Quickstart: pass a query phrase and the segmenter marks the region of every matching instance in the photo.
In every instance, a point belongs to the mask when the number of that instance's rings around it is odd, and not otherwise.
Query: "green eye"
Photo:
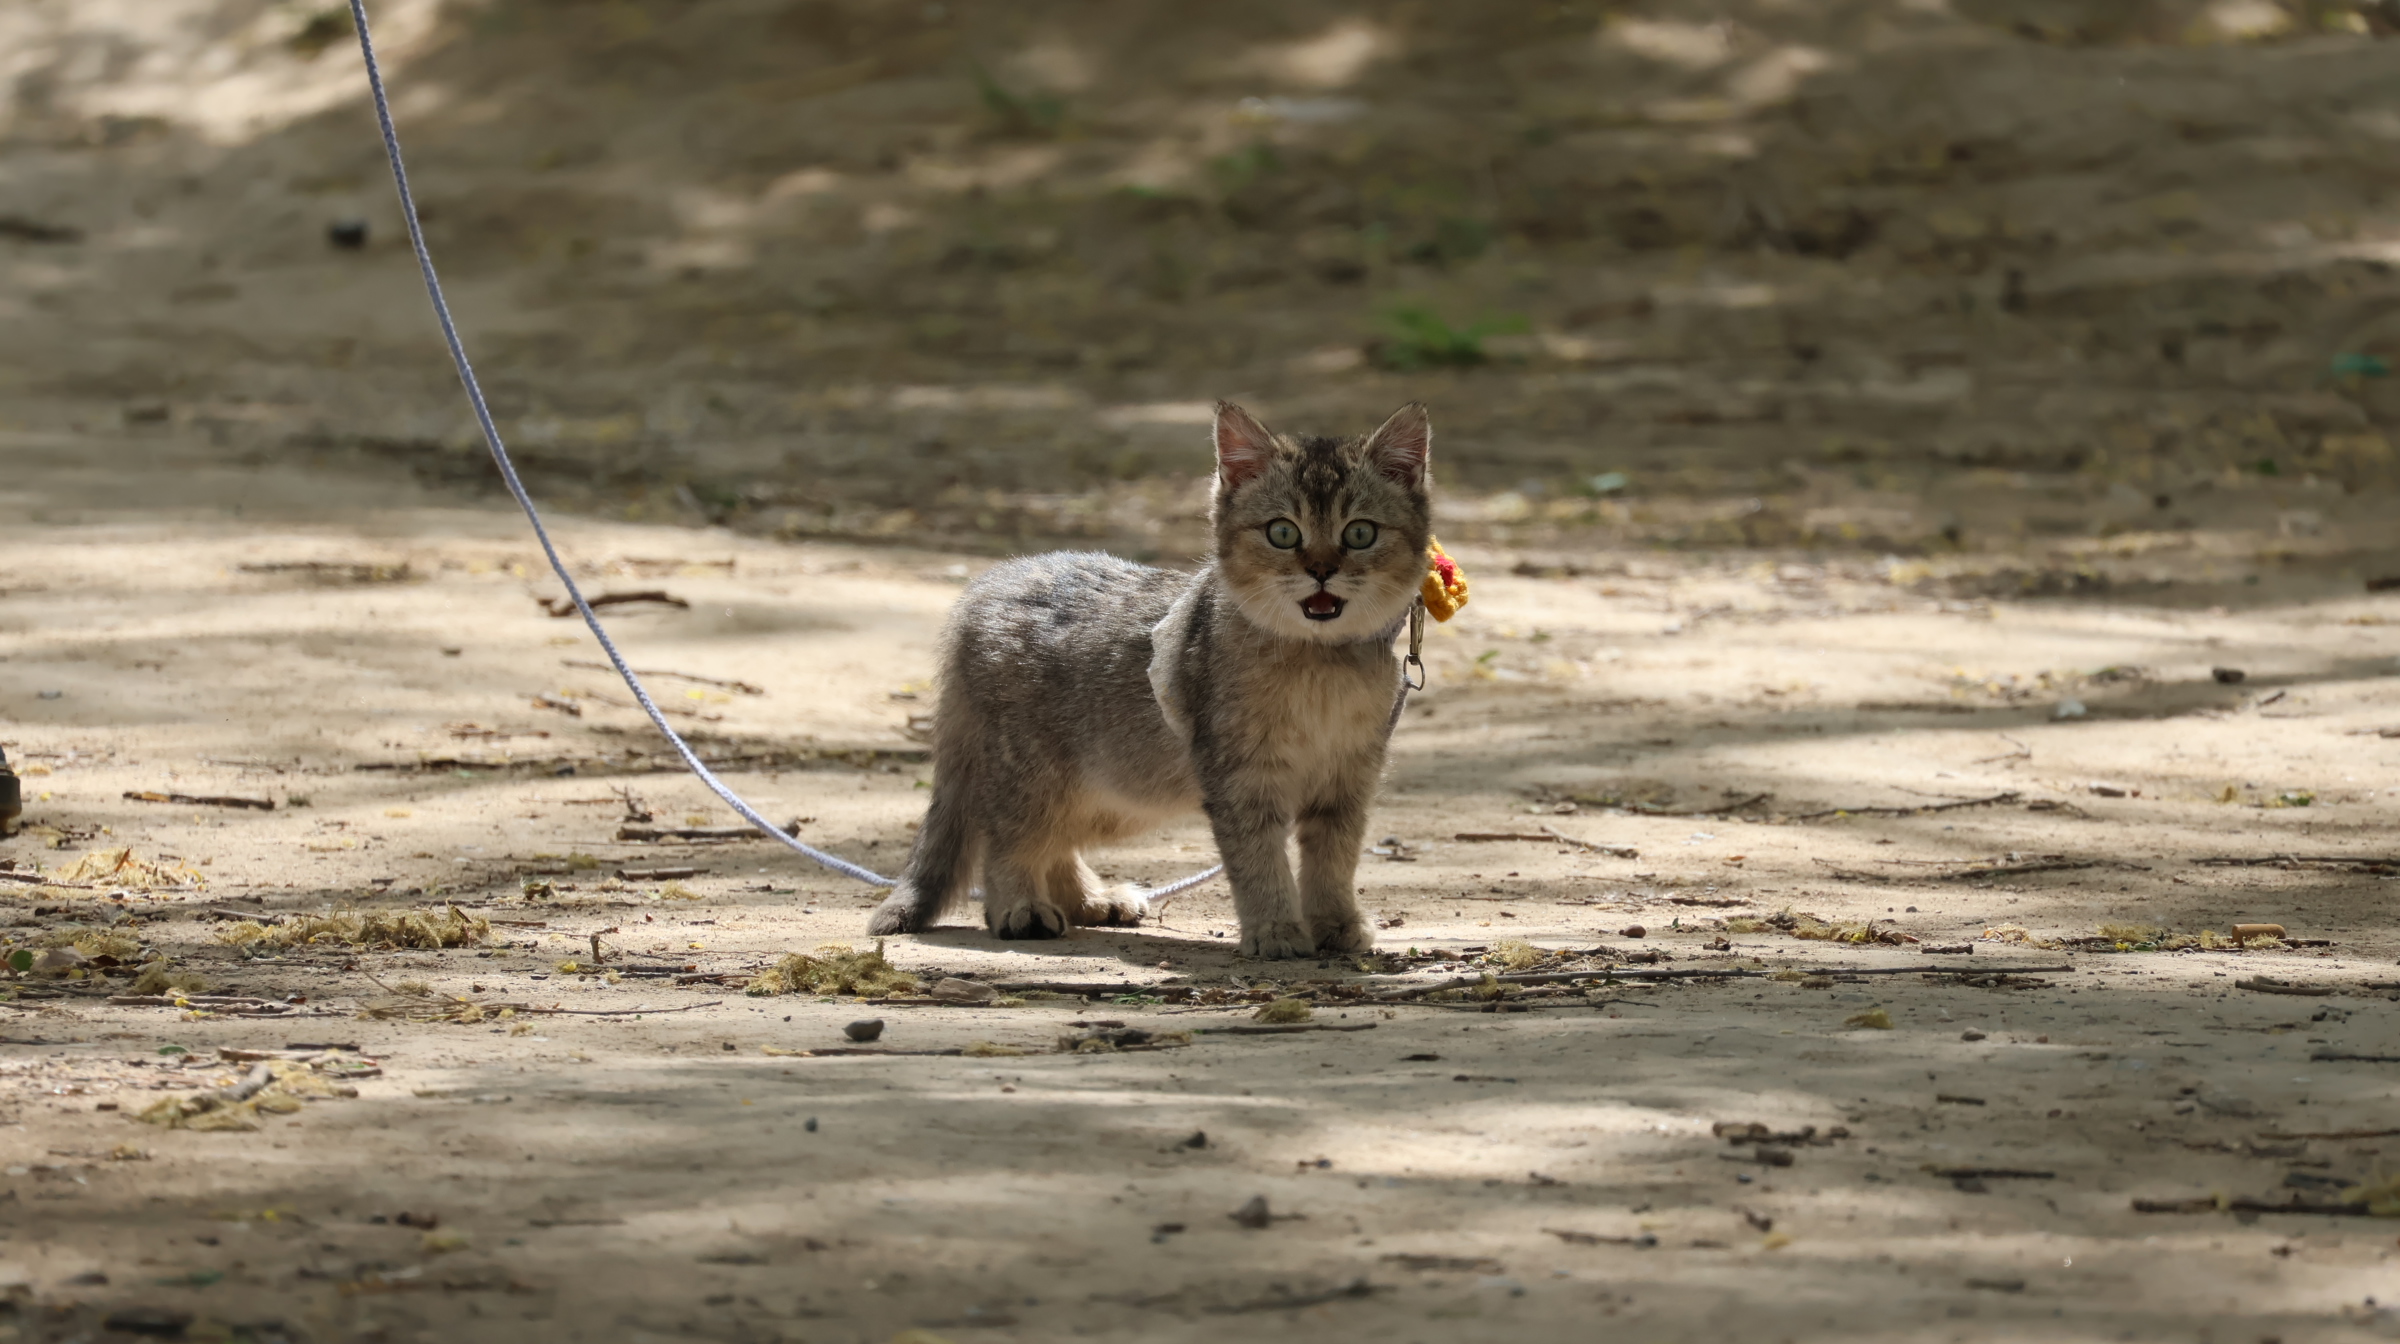
[[[1348,523],[1342,534],[1342,544],[1350,550],[1363,550],[1373,545],[1379,533],[1378,526],[1372,522],[1361,520]]]
[[[1292,549],[1298,546],[1301,540],[1301,533],[1297,525],[1288,520],[1278,519],[1268,524],[1265,529],[1265,536],[1271,545],[1279,549]]]

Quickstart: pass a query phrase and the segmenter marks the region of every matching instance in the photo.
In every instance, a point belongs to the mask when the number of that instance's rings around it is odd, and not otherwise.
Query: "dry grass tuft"
[[[467,946],[490,941],[490,924],[486,918],[465,915],[454,906],[441,910],[413,909],[396,912],[338,912],[333,914],[296,916],[271,925],[248,921],[232,924],[215,934],[217,941],[234,946],[280,948],[318,944],[374,948],[413,948],[432,949]]]
[[[744,989],[751,997],[803,992],[831,995],[847,993],[872,999],[919,991],[920,982],[898,970],[885,958],[883,942],[879,940],[872,952],[856,952],[847,944],[825,944],[812,955],[789,954],[774,966],[756,976]]]

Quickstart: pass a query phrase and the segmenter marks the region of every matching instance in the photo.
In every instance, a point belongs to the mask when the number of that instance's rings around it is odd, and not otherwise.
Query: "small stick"
[[[1650,1248],[1658,1245],[1658,1239],[1654,1234],[1624,1235],[1606,1235],[1573,1230],[1544,1228],[1542,1232],[1558,1237],[1569,1244],[1584,1245],[1608,1244]]]
[[[1303,1024],[1261,1025],[1239,1025],[1193,1028],[1195,1034],[1259,1035],[1280,1035],[1315,1031],[1352,1032],[1376,1029],[1376,1023],[1342,1025],[1344,1024]]]
[[[963,1048],[911,1050],[859,1047],[838,1047],[773,1053],[772,1058],[799,1058],[861,1056],[959,1056],[963,1054]]]
[[[114,1006],[186,1006],[211,1009],[271,1009],[277,1011],[288,1011],[293,1005],[244,996],[184,995],[126,995],[111,995],[107,1001]]]
[[[205,796],[149,791],[124,791],[121,796],[127,800],[182,805],[193,805],[273,811],[277,805],[270,799],[257,799],[229,796]]]
[[[522,1006],[514,1006],[516,1012],[553,1015],[619,1016],[675,1013],[722,1005],[722,1000],[665,1008],[643,1008],[608,1010],[576,1010]],[[479,1005],[486,1007],[497,1007],[505,1005]]]
[[[61,881],[35,874],[26,874],[9,871],[0,871],[0,880],[72,889],[98,889],[98,884]]]
[[[637,675],[645,677],[663,677],[726,689],[753,696],[763,696],[767,694],[764,688],[740,680],[720,679],[663,669],[633,669]],[[562,665],[574,668],[612,672],[616,671],[612,664],[594,660],[562,659]]]
[[[1711,808],[1674,813],[1679,816],[1698,817],[1724,815],[1743,810],[1771,799],[1773,794],[1765,792],[1761,792],[1735,802]]]
[[[757,833],[751,826],[707,827],[664,827],[636,824],[625,824],[620,826],[615,838],[620,841],[635,841],[652,842],[665,839],[705,841],[725,841],[756,837]],[[797,834],[797,827],[790,827],[786,832]]]
[[[2273,994],[2312,997],[2328,997],[2337,993],[2337,989],[2331,986],[2291,984],[2263,976],[2247,979],[2238,979],[2235,988]]]
[[[2368,1054],[2326,1050],[2311,1052],[2311,1061],[2400,1063],[2400,1055],[2386,1054]]]
[[[2029,759],[2033,756],[2030,748],[2018,740],[2006,734],[1997,734],[2017,749],[2013,752],[1984,758],[1979,758],[1970,763],[1980,764],[2006,760]]]
[[[2117,861],[2099,860],[2070,860],[2062,858],[1999,866],[1970,867],[1935,873],[1880,873],[1871,871],[1846,869],[1826,860],[1816,859],[1816,863],[1829,869],[1834,876],[1847,880],[1902,880],[1947,881],[2059,871],[2073,871],[2110,866],[2120,866]]]
[[[1639,858],[1639,851],[1631,847],[1588,842],[1564,835],[1553,827],[1545,826],[1542,832],[1462,832],[1454,835],[1454,840],[1461,842],[1525,842],[1562,844],[1578,849],[1624,859]],[[1488,899],[1476,897],[1465,897],[1462,899]]]
[[[1635,847],[1591,842],[1568,836],[1552,825],[1545,824],[1542,831],[1557,841],[1578,849],[1624,859],[1634,859],[1639,857],[1639,852]]]
[[[1766,973],[1752,970],[1603,970],[1557,973],[1520,974],[1494,977],[1490,983],[1502,985],[1562,984],[1585,981],[1658,980],[1690,977],[1703,978],[1752,978]],[[1377,996],[1373,1001],[1381,1003],[1396,1002],[1443,990],[1476,987],[1487,983],[1481,978],[1461,978],[1403,990],[1398,993]]]
[[[586,598],[588,605],[595,610],[611,606],[648,602],[660,603],[678,608],[689,609],[691,603],[661,590],[644,590],[635,592],[602,594]],[[577,614],[577,608],[571,600],[566,598],[536,598],[538,602],[551,617],[563,619]]]
[[[2260,1133],[2258,1137],[2263,1140],[2276,1141],[2301,1140],[2351,1140],[2400,1136],[2400,1128],[2358,1129],[2338,1131],[2291,1133],[2269,1131]]]
[[[2347,1204],[2302,1203],[2296,1198],[2290,1203],[2280,1204],[2258,1199],[2237,1198],[2221,1202],[2212,1196],[2180,1200],[2133,1200],[2133,1211],[2141,1213],[2200,1213],[2221,1211],[2239,1213],[2313,1214],[2335,1216],[2373,1216],[2367,1203]]]
[[[1947,1179],[2056,1179],[2056,1173],[2051,1171],[1990,1167],[1960,1166],[1945,1166],[1927,1163],[1922,1170]]]
[[[261,1062],[254,1066],[239,1083],[218,1091],[214,1095],[219,1101],[230,1104],[245,1102],[274,1082],[274,1073],[269,1063]]]
[[[1792,815],[1791,820],[1801,821],[1839,815],[1866,816],[1906,816],[1945,812],[1953,810],[2015,802],[2022,796],[2018,791],[2007,791],[1995,795],[1940,804],[1895,807],[1887,806],[1865,806],[1839,807]]]
[[[2380,856],[2330,856],[2280,854],[2260,857],[2224,856],[2194,858],[2189,862],[2202,866],[2268,866],[2286,864],[2321,864],[2343,866],[2370,867],[2400,866],[2400,857]]]
[[[1004,992],[1018,992],[1033,991],[1093,995],[1155,992],[1163,986],[1121,982],[1112,984],[1088,982],[1007,981],[991,983],[994,989]]]

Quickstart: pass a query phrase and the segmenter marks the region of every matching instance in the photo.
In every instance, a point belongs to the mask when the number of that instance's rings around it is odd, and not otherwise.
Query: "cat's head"
[[[1244,617],[1276,636],[1334,644],[1371,638],[1401,617],[1421,587],[1430,535],[1430,424],[1422,404],[1404,405],[1372,433],[1344,440],[1274,433],[1240,407],[1220,402],[1215,417],[1217,476],[1212,514],[1218,571]]]

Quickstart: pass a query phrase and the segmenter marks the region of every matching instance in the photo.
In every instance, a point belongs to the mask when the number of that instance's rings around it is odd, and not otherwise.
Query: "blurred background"
[[[432,243],[503,426],[544,499],[595,516],[1001,553],[1079,543],[1180,562],[1200,551],[1209,400],[1232,396],[1284,429],[1356,433],[1408,398],[1432,405],[1447,537],[1510,547],[1520,570],[1570,569],[1612,549],[1805,559],[1957,595],[2099,593],[2205,606],[2348,588],[2400,571],[2390,524],[2400,231],[2386,209],[2400,176],[2400,6],[2349,0],[1761,0],[1472,4],[1110,0],[382,0],[373,7]],[[303,462],[460,500],[497,494],[404,249],[345,8],[322,0],[12,0],[0,22],[0,429],[81,435],[96,453],[144,436],[193,443],[264,479]]]

